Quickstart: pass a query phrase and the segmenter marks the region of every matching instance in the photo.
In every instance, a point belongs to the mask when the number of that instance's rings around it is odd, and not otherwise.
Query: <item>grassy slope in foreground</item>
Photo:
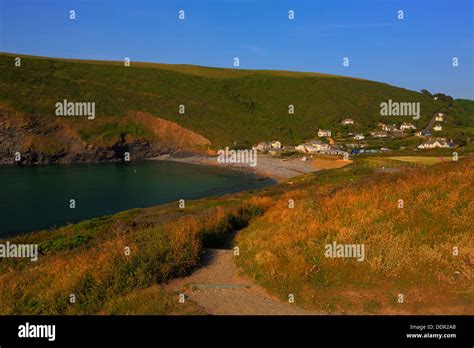
[[[447,163],[401,175],[368,177],[337,190],[329,185],[292,190],[281,197],[265,215],[238,235],[237,241],[242,251],[238,263],[259,282],[284,299],[291,293],[295,295],[297,304],[307,307],[347,313],[474,314],[474,297],[472,291],[474,243],[474,193],[472,186],[474,179],[473,160],[466,160],[461,163]],[[365,244],[365,261],[359,262],[355,259],[325,258],[325,245],[334,243]],[[295,209],[287,209],[288,199],[295,199]],[[398,294],[404,294],[404,303],[398,303]],[[398,208],[399,199],[403,200],[403,209]],[[458,247],[459,255],[453,255],[454,247]]]
[[[381,83],[358,79],[311,73],[302,73],[282,71],[261,71],[209,68],[193,66],[144,63],[132,63],[131,67],[125,67],[119,62],[107,62],[53,59],[23,56],[21,67],[14,67],[14,55],[0,54],[0,100],[11,105],[18,111],[39,115],[54,117],[54,104],[61,100],[95,102],[97,117],[92,121],[62,118],[76,129],[85,143],[112,143],[132,130],[132,137],[147,135],[147,129],[136,129],[136,124],[120,120],[133,111],[147,112],[157,117],[172,121],[209,139],[214,147],[231,144],[248,145],[259,141],[277,138],[287,144],[295,144],[307,138],[313,138],[318,128],[330,128],[334,131],[341,130],[340,120],[348,117],[357,121],[352,129],[362,131],[374,128],[380,119],[380,102],[389,100],[408,102],[421,102],[421,119],[415,122],[418,128],[424,127],[433,113],[446,104],[415,92]],[[180,104],[186,105],[185,115],[177,113]],[[392,117],[393,122],[407,121],[407,117]],[[291,103],[295,108],[295,114],[288,114],[288,107]]]
[[[11,242],[39,243],[42,254],[39,261],[4,259],[0,264],[0,313],[23,314],[149,313],[186,314],[200,312],[191,302],[182,307],[176,303],[177,295],[163,290],[160,284],[191,271],[198,262],[203,247],[221,247],[231,231],[240,230],[236,242],[241,250],[236,262],[260,283],[285,301],[289,293],[296,295],[296,305],[338,313],[474,313],[472,290],[474,243],[472,232],[474,224],[473,193],[474,168],[472,160],[463,160],[397,174],[370,173],[370,169],[356,167],[323,171],[258,191],[188,202],[184,211],[174,204],[144,209],[136,209],[63,227],[53,231],[45,231],[18,237]],[[333,241],[340,243],[365,243],[366,261],[324,258],[324,245]],[[68,295],[76,294],[77,302],[70,305]],[[295,209],[288,209],[288,199],[295,199]],[[397,296],[404,293],[405,303],[397,304]],[[398,199],[404,199],[404,209],[397,209]],[[124,246],[132,248],[130,256],[124,256]],[[459,248],[459,256],[452,255],[454,245]]]
[[[9,239],[13,243],[38,243],[41,255],[36,263],[26,259],[3,259],[0,263],[0,313],[5,314],[192,314],[201,312],[199,308],[187,301],[185,306],[177,303],[178,295],[165,290],[159,285],[173,278],[185,275],[198,263],[203,246],[211,247],[223,244],[223,239],[232,229],[244,227],[250,218],[259,213],[258,209],[236,198],[202,200],[189,203],[185,212],[173,204],[152,208],[131,210],[109,216],[87,220],[77,224],[65,226],[53,231],[44,231]],[[70,294],[75,294],[76,302],[70,303]]]

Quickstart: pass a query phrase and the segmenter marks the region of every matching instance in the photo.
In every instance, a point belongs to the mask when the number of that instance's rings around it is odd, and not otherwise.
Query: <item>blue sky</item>
[[[425,88],[433,92],[442,92],[457,98],[474,99],[473,56],[474,47],[473,0],[277,0],[77,0],[0,0],[0,51],[56,57],[88,59],[121,60],[129,56],[131,60],[170,63],[181,63],[220,67],[232,67],[234,57],[240,57],[241,69],[274,69],[318,72],[366,78],[414,90]],[[349,57],[351,66],[344,68],[342,64],[343,57]],[[178,12],[185,9],[186,20],[178,20]],[[76,11],[76,20],[70,20],[68,12],[72,9]],[[404,10],[404,20],[397,20],[397,10]],[[459,57],[459,67],[453,68],[452,57]],[[290,21],[287,14],[290,9],[295,11],[295,19]]]

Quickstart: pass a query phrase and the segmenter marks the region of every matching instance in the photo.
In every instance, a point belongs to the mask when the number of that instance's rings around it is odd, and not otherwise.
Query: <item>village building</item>
[[[417,128],[411,123],[410,123],[405,122],[401,124],[400,129],[401,130],[408,130],[413,129],[413,130]]]
[[[376,132],[372,132],[371,135],[376,138],[383,138],[388,137],[388,135],[386,131],[374,131]]]
[[[442,113],[438,113],[435,118],[435,121],[442,122],[444,121],[444,114]]]
[[[319,152],[320,151],[325,151],[330,149],[330,145],[327,144],[319,140],[311,140],[310,143],[310,145],[317,148]]]
[[[440,124],[436,124],[433,128],[434,131],[440,131],[442,130],[442,126]]]
[[[447,148],[454,147],[454,145],[452,141],[448,143],[445,138],[437,138],[435,139],[431,139],[423,143],[418,146],[419,149],[424,149],[443,148]]]
[[[390,125],[382,124],[382,130],[387,132],[391,132],[397,130],[397,128],[395,124]]]
[[[319,129],[318,132],[318,137],[331,137],[331,133],[332,134],[330,130],[324,129]]]
[[[351,119],[345,119],[341,121],[342,125],[347,125],[354,124],[354,121]]]
[[[280,141],[276,140],[272,141],[271,142],[271,148],[274,149],[281,149],[282,147],[282,145]]]
[[[280,141],[274,140],[275,141],[271,141],[261,142],[257,144],[258,145],[252,147],[253,150],[256,150],[262,152],[268,152],[269,150],[276,149],[282,149],[282,145]]]
[[[365,139],[365,136],[364,135],[360,133],[361,134],[357,134],[352,138],[356,140],[361,140]]]
[[[306,145],[305,148],[305,153],[318,153],[319,151],[317,147],[310,145]]]
[[[428,130],[424,129],[420,131],[415,134],[416,136],[423,137],[430,137],[432,136],[432,132]]]
[[[330,146],[330,147],[328,150],[320,151],[320,153],[330,155],[343,155],[347,153],[345,150],[334,146]]]
[[[300,144],[296,146],[295,145],[295,150],[301,152],[305,153],[306,151],[305,146],[307,145],[305,144]]]
[[[314,153],[331,151],[333,148],[332,146],[323,142],[319,140],[313,140],[297,145],[294,150],[304,153]]]
[[[272,148],[272,146],[271,142],[261,142],[256,145],[258,146],[253,146],[252,149],[262,152],[266,152]]]

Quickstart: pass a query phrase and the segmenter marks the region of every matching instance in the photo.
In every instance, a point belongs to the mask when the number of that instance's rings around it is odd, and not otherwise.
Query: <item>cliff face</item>
[[[137,122],[136,125],[146,130],[142,136],[125,132],[114,133],[113,125],[109,124],[107,120],[94,124],[87,124],[88,129],[100,128],[106,126],[110,128],[113,135],[104,139],[103,134],[87,141],[80,135],[85,126],[81,121],[20,113],[5,105],[0,105],[0,164],[10,164],[19,163],[28,164],[77,163],[115,161],[124,161],[128,152],[130,161],[153,157],[172,152],[209,144],[208,140],[177,125],[173,128],[170,122],[146,115],[138,117],[135,112],[129,118],[124,118],[123,122]],[[150,127],[150,122],[154,122],[155,127]],[[164,125],[168,127],[156,127],[156,125]],[[165,132],[160,130],[165,128]]]

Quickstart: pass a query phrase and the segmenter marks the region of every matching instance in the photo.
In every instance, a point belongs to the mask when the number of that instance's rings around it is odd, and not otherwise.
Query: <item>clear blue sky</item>
[[[320,72],[364,78],[388,83],[413,90],[426,88],[432,92],[442,92],[457,98],[474,98],[473,63],[474,40],[473,0],[277,0],[116,0],[0,0],[0,51],[46,56],[87,59],[122,60],[125,56],[137,61],[191,64],[220,67],[231,67],[235,56],[240,58],[242,69],[272,69]],[[180,21],[177,15],[180,9],[186,10],[186,20]],[[350,68],[342,67],[342,57],[350,57]],[[453,68],[451,64],[452,57],[459,57],[459,68]],[[295,10],[295,20],[289,22],[287,15],[290,9]],[[68,12],[71,8],[76,11],[76,19],[70,21]],[[404,21],[396,18],[398,9],[404,10]]]

